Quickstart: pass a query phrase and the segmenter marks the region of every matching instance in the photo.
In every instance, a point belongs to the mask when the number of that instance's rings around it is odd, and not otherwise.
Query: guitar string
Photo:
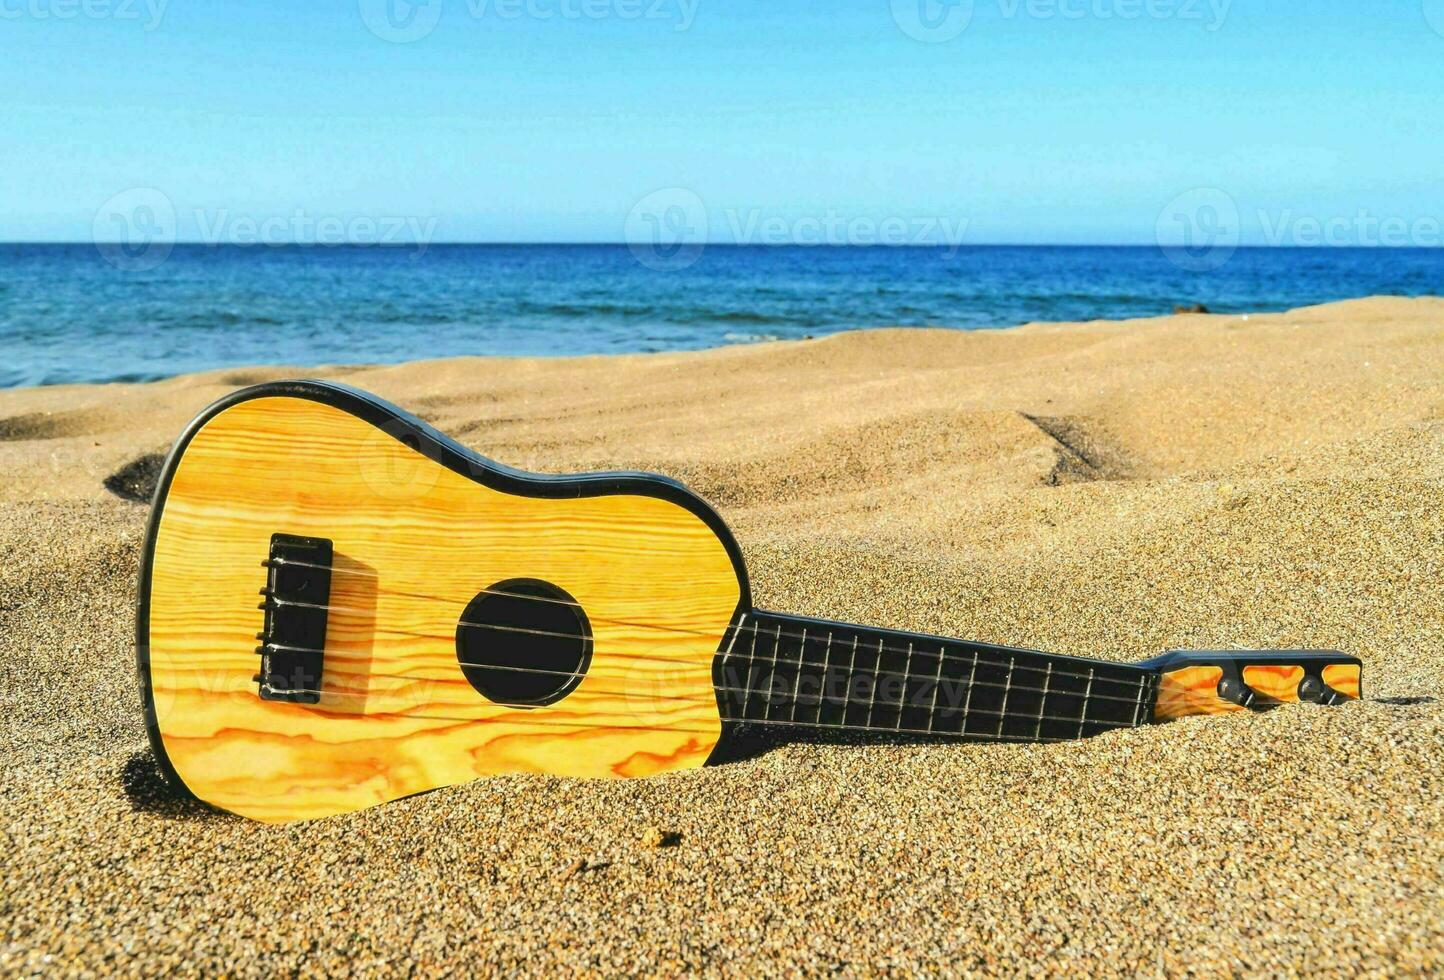
[[[1133,724],[1115,720],[1087,718],[1089,704],[1093,699],[1108,700],[1128,704],[1140,704],[1150,676],[1145,674],[1140,677],[1138,690],[1135,697],[1123,698],[1101,694],[1071,692],[1013,684],[1011,673],[1006,684],[976,680],[976,666],[980,659],[975,654],[971,660],[973,669],[967,686],[970,706],[972,689],[976,686],[1025,691],[1042,694],[1038,711],[1014,712],[1011,716],[1014,720],[1040,722],[1045,720],[1073,724],[1091,724],[1115,727],[1133,727],[1138,721],[1137,712]],[[917,705],[909,705],[902,699],[895,703],[882,702],[883,707],[896,709],[898,713],[897,725],[884,727],[867,724],[859,726],[845,723],[832,724],[820,721],[823,705],[829,703],[842,706],[844,711],[862,702],[853,698],[808,694],[805,699],[810,704],[815,698],[818,709],[818,720],[798,723],[801,727],[833,727],[844,730],[867,731],[906,731],[912,733],[964,737],[975,736],[982,739],[985,735],[965,731],[969,714],[997,716],[1000,721],[998,735],[1002,735],[1001,728],[1010,716],[1007,711],[978,708],[957,712],[949,710],[945,714],[957,714],[963,721],[959,732],[940,731],[933,727],[926,729],[905,729],[901,727],[902,713],[910,708],[916,709]],[[742,695],[741,704],[736,706],[742,713],[741,717],[724,719],[741,723],[792,724],[790,720],[765,718],[771,707],[772,691],[752,688],[753,667],[758,663],[767,663],[797,669],[799,682],[802,667],[818,665],[802,660],[789,660],[776,656],[771,657],[759,656],[754,652],[749,655],[739,655],[739,659],[746,659],[748,671],[747,686],[714,685],[713,690]],[[558,676],[573,679],[584,676],[583,672],[550,670],[545,668],[523,667],[485,663],[459,662],[462,667]],[[1081,697],[1083,702],[1078,718],[1046,714],[1047,699],[1050,694],[1056,697]],[[871,673],[874,679],[874,693],[870,701],[875,706],[875,690],[880,679],[885,675],[891,678],[902,678],[905,692],[909,682],[927,682],[932,678],[923,674],[913,674],[906,668],[902,671],[883,671],[879,662]],[[673,695],[651,696],[657,700],[716,705],[715,693],[713,697],[689,698]],[[294,689],[320,696],[366,698],[375,696],[368,693],[362,693],[308,689]],[[764,718],[747,718],[746,714],[752,698],[758,694],[769,698],[763,707]],[[446,678],[428,678],[405,674],[378,674],[367,675],[425,683],[446,683]],[[590,693],[606,697],[628,697],[632,692],[613,692],[597,690],[594,686]],[[848,670],[849,683],[855,683],[855,678],[868,676],[868,670],[856,671],[855,665]],[[746,625],[728,626],[734,633],[733,642],[746,629]],[[753,622],[752,627],[754,638],[767,635],[759,630],[759,624]],[[775,642],[784,635],[779,628],[772,633]],[[1039,741],[1038,737],[1018,737],[1018,741]],[[285,647],[300,652],[324,652],[293,647]],[[939,673],[946,653],[940,648]],[[950,684],[955,688],[960,684],[960,679],[950,679]],[[731,644],[726,655],[728,660],[733,656]],[[880,641],[879,654],[888,648]],[[995,667],[1003,666],[999,663],[985,665]],[[503,628],[490,625],[482,628]],[[926,656],[933,656],[930,652],[924,651]],[[781,651],[774,648],[774,655]]]
[[[1099,666],[1083,673],[1058,669],[1052,671],[1053,676],[1087,681],[1092,680],[1125,686],[1136,690],[1147,686],[1152,676],[1151,672],[1125,664],[1100,661]],[[458,626],[477,629],[545,636],[563,639],[596,641],[595,634],[574,634],[520,627],[458,620]],[[999,668],[1044,671],[1048,665],[1012,665],[983,659],[984,655],[1015,657],[1020,654],[1046,658],[1053,656],[1047,653],[1023,650],[1014,651],[984,646],[975,658],[980,665]],[[312,603],[269,596],[266,603],[281,606],[286,605],[368,615],[371,611],[341,605]],[[777,630],[763,632],[761,626],[755,622],[749,626],[729,624],[722,636],[731,630],[748,631],[759,637],[806,640],[806,635]],[[955,663],[972,664],[974,655],[940,649],[940,654],[925,649],[917,652],[926,657],[940,656]],[[436,640],[448,640],[452,637],[396,629],[388,627],[374,627],[373,632]],[[617,651],[616,655],[639,661],[648,661],[689,665],[692,661]],[[711,634],[700,630],[687,630],[657,624],[615,622],[639,627],[702,636]],[[878,645],[878,653],[910,654],[909,648],[889,645],[884,642]],[[1110,670],[1137,673],[1136,677],[1122,678],[1097,675]],[[938,639],[940,648],[950,643],[974,646],[969,641]],[[871,630],[866,627],[849,628],[844,624],[843,629],[865,635]],[[324,653],[320,650],[289,647],[297,652]],[[779,659],[773,662],[781,664],[792,664],[797,662]],[[534,598],[512,593],[502,593],[517,598]],[[818,635],[811,638],[814,643],[824,642]],[[874,648],[870,642],[867,647],[870,652]],[[284,645],[273,644],[279,648],[288,649]]]
[[[1100,693],[1095,695],[1090,691],[1084,693],[1079,718],[1060,719],[1055,716],[1045,716],[1047,720],[1065,721],[1082,724],[1087,722],[1087,715],[1089,703],[1092,699],[1107,700],[1123,703],[1140,705],[1151,677],[1146,673],[1140,673],[1136,679],[1100,678],[1106,683],[1130,686],[1137,685],[1133,693],[1133,697],[1121,698]],[[583,638],[576,635],[521,627],[511,627],[494,624],[474,623],[462,620],[458,625],[478,629],[489,629],[555,637],[565,639]],[[771,663],[777,666],[790,667],[797,671],[796,680],[800,683],[804,667],[817,665],[803,660],[801,651],[797,661],[787,660],[777,656],[770,658],[758,658],[755,654],[749,659],[747,683],[751,684],[754,664],[759,661]],[[507,665],[474,663],[461,662],[461,666],[481,669],[504,670],[526,673],[541,673],[570,678],[582,676],[580,672],[570,671],[550,671],[539,668],[512,667]],[[497,589],[482,589],[483,593],[529,601],[558,604],[581,609],[581,604],[575,601],[518,593]],[[312,608],[323,608],[346,612],[353,612],[365,615],[370,611],[337,605],[306,603],[301,601],[278,599],[273,596],[268,596],[268,600],[278,605],[295,605]],[[905,688],[909,682],[927,679],[919,675],[911,675],[906,668],[902,671],[882,671],[880,662],[873,672],[874,685],[886,674],[890,678],[901,677]],[[707,635],[704,631],[692,630],[649,623],[630,622],[623,620],[613,621],[620,625],[627,625],[700,635]],[[720,690],[729,693],[738,693],[743,695],[740,710],[745,714],[752,695],[768,693],[761,691],[754,691],[750,688],[730,688],[714,686],[714,690]],[[992,663],[978,656],[979,653],[1001,655],[1003,650],[973,650],[970,660],[975,675],[976,667],[980,662],[986,666],[1000,668],[1004,665],[1000,662]],[[783,632],[779,627],[772,631],[774,642],[774,654],[780,654],[779,644],[783,637],[790,639],[800,639],[805,647],[807,637],[806,632],[800,635],[789,632]],[[1016,651],[1010,656],[1009,673],[1006,684],[982,681],[976,683],[980,686],[1000,688],[1007,690],[1013,687],[1013,671],[1016,667],[1015,659]],[[1057,671],[1058,675],[1089,681],[1090,685],[1098,679],[1096,667],[1085,674],[1068,671]],[[955,652],[950,654],[940,645],[938,655],[938,673],[941,674],[943,665],[950,657],[955,661],[965,661],[964,655]],[[378,591],[427,601],[452,602],[441,597],[379,589]],[[1049,693],[1056,693],[1062,696],[1080,696],[1066,692],[1057,692],[1016,684],[1017,689],[1043,694],[1043,700],[1039,707],[1046,707],[1046,699]],[[273,564],[282,565],[294,565],[327,570],[328,566],[288,559],[276,559]],[[879,660],[884,653],[905,653],[902,647],[890,647],[881,640],[878,645]],[[378,579],[378,576],[341,569],[329,569],[334,574],[348,575]],[[632,655],[632,659],[657,661],[682,664],[690,661],[679,661],[673,658],[645,657]],[[383,628],[377,632],[394,632],[403,635],[412,635],[435,639],[445,638],[413,633],[408,631],[388,630]],[[729,626],[729,630],[735,630],[733,643],[737,636],[749,627],[745,624]],[[762,635],[760,624],[755,621],[749,626],[755,638]],[[425,680],[411,675],[372,675],[376,676],[389,676],[399,679]],[[900,702],[895,705],[883,705],[897,708],[899,712],[899,724],[901,720],[901,712],[907,707]],[[910,644],[906,652],[910,666],[914,646]],[[1029,717],[1040,722],[1046,719],[1033,712],[1033,715],[1016,717]],[[1006,712],[993,712],[1000,717],[1000,725],[1007,717]],[[819,718],[824,700],[836,700],[823,698],[818,700]],[[933,656],[932,652],[924,650],[924,656]],[[1023,669],[1040,669],[1029,665],[1025,665]],[[707,698],[704,703],[713,703],[713,698]],[[845,697],[840,703],[845,705],[849,703]],[[866,628],[861,626],[857,632],[865,632]],[[264,566],[273,563],[268,561],[260,563]],[[829,631],[828,640],[832,640],[832,631]],[[971,697],[972,686],[970,682],[968,689]],[[1051,673],[1052,665],[1045,665]],[[867,676],[865,670],[860,676]],[[594,639],[590,635],[584,639]],[[954,641],[962,644],[967,641]],[[1037,656],[1048,657],[1041,653]],[[844,728],[856,727],[843,725]]]
[[[458,665],[465,668],[558,676],[566,678],[579,678],[587,676],[588,671],[573,671],[458,660]],[[821,668],[821,664],[804,660],[788,659],[780,656],[780,651],[775,651],[771,657],[754,654],[733,654],[729,656],[747,660],[747,667],[760,662],[797,669],[799,679],[804,668]],[[1082,693],[1063,690],[1038,688],[1025,685],[983,681],[974,679],[964,686],[976,685],[1001,689],[1011,689],[1063,696],[1084,697]],[[880,664],[872,670],[852,671],[853,676],[900,677],[905,681],[928,681],[932,674],[915,674],[905,669],[901,671],[882,669]],[[1113,701],[1134,705],[1140,692],[1146,692],[1151,680],[1151,674],[1144,674],[1133,688],[1134,694],[1127,697],[1098,693],[1086,695],[1089,699]],[[647,662],[658,662],[690,667],[697,666],[696,661],[629,655],[628,659]],[[267,644],[272,648],[285,652],[327,655],[324,650],[281,644]],[[407,674],[372,673],[367,676],[422,680],[429,679]],[[431,639],[445,639],[425,634],[408,633],[404,631],[391,631]],[[978,665],[1002,669],[1006,666],[1000,663],[992,664],[978,660]],[[1132,686],[1135,682],[1118,680],[1113,683]],[[508,627],[486,626],[481,628],[504,630]],[[924,655],[930,657],[939,655],[926,651],[919,651]],[[1010,680],[1016,667],[1008,668]],[[973,661],[969,659],[960,661],[971,666]],[[1087,675],[1073,675],[1080,679],[1088,679]],[[1055,671],[1052,676],[1063,676],[1062,672]],[[343,651],[337,650],[333,654],[344,656]]]
[[[1146,685],[1150,672],[1128,664],[1097,660],[1098,667],[1084,673],[1054,669],[1054,676],[1064,676],[1082,680],[1093,679],[1095,670],[1116,669],[1129,672],[1142,671],[1138,680],[1103,677],[1097,679],[1110,683]],[[978,653],[1007,657],[1023,654],[1046,658],[1058,656],[1041,651],[1015,649],[938,636],[937,641],[942,644],[954,643],[979,648]],[[617,625],[702,636],[710,635],[710,631],[699,630],[638,621],[593,617],[589,615],[587,619]],[[581,602],[488,588],[483,588],[478,593],[562,605],[586,612]],[[568,638],[596,639],[593,635],[556,633],[525,628],[459,621],[458,625],[474,628],[533,633]],[[377,594],[417,599],[456,606],[456,600],[440,596],[377,588]],[[326,604],[317,604],[272,598],[268,601],[368,615],[370,610]],[[262,563],[326,569],[330,566],[290,559],[273,559]],[[806,634],[774,630],[769,633],[776,639],[807,640]],[[333,574],[370,578],[379,581],[379,576],[345,569],[333,569]],[[908,647],[884,645],[879,649],[881,653],[908,654]],[[761,628],[754,613],[754,621],[750,626],[731,624],[726,629],[750,629],[756,634]],[[843,629],[863,634],[876,631],[869,627],[839,624]],[[966,658],[963,662],[971,663],[971,655],[945,651],[945,657]],[[1035,667],[1023,665],[1024,670],[1045,670],[1043,666]],[[1000,662],[987,665],[1001,667],[1006,665]],[[634,655],[630,655],[635,659],[653,659]],[[442,639],[424,634],[418,634],[427,638]]]
[[[1078,723],[1132,727],[1130,723],[1107,719],[1090,719],[1056,715],[1035,711],[1008,712],[1001,709],[973,708],[966,713],[954,706],[937,711],[928,709],[932,715],[954,715],[966,722],[968,715],[985,715],[1002,719],[1029,722],[1037,720],[1054,721],[1074,725]],[[820,708],[828,704],[844,708],[856,707],[867,703],[855,697],[820,694],[798,695],[798,703]],[[383,701],[392,693],[327,689],[323,687],[320,691],[310,688],[287,689],[297,693],[318,694],[322,697],[373,699]],[[692,697],[680,695],[647,695],[645,700],[686,703],[711,706],[716,704],[716,697]],[[751,698],[756,695],[769,695],[768,690],[717,684],[713,691],[741,694],[744,700],[740,707],[745,711]],[[822,722],[787,719],[751,718],[744,716],[726,717],[727,721],[790,723],[810,728]],[[421,678],[410,675],[374,674],[369,676],[409,680],[421,683],[449,683],[444,679]],[[916,710],[919,706],[905,701],[893,702],[875,702],[875,706],[899,711]],[[597,697],[631,698],[633,692],[590,690],[590,694]],[[842,725],[859,730],[895,730],[892,726]],[[531,710],[531,705],[503,705],[519,710]],[[449,707],[467,707],[462,703],[440,702]],[[1014,686],[1013,690],[1030,690]],[[949,734],[935,729],[936,734]]]
[[[1136,699],[1066,691],[1055,688],[1045,689],[1030,686],[977,680],[966,682],[948,679],[941,685],[957,689],[978,687],[1034,693],[1060,698],[1077,698],[1086,701],[1106,700],[1134,706]],[[586,677],[586,673],[483,663],[459,662],[460,667],[572,678]],[[370,672],[358,677],[392,679],[424,684],[447,684],[460,685],[462,681],[453,677],[431,677],[407,673]],[[851,686],[858,677],[874,677],[874,689],[881,678],[901,679],[904,685],[915,682],[930,683],[933,676],[900,672],[875,672],[864,670],[850,675],[846,685]],[[592,685],[585,693],[603,696],[628,697],[634,696],[663,700],[690,700],[677,695],[639,694],[635,690],[615,691],[601,690]],[[714,685],[712,690],[753,695],[772,696],[770,687]],[[876,703],[887,708],[920,707],[903,701],[894,702],[882,701]],[[798,700],[819,699],[838,702],[835,696],[806,694],[797,696]],[[1015,713],[1019,717],[1036,717],[1036,712],[1025,712]],[[711,698],[693,698],[698,703],[713,703]],[[764,661],[793,666],[795,661]],[[838,703],[860,703],[852,699],[843,698]],[[315,693],[314,689],[287,689]],[[323,688],[322,693],[346,693],[327,691]],[[943,709],[946,714],[953,709]]]
[[[596,637],[592,634],[577,634],[459,620],[457,625],[463,627],[557,638],[561,639],[595,641]],[[391,627],[373,627],[372,633],[442,641],[453,641],[454,637]],[[687,666],[695,664],[696,660],[617,652],[612,655],[632,660],[675,664]],[[325,605],[273,599],[278,605],[296,605],[320,609],[367,614],[369,611],[332,605]],[[325,653],[321,650],[273,643],[269,645],[279,649],[307,653]],[[702,631],[697,631],[696,636],[710,635]]]
[[[965,730],[967,717],[974,715],[992,715],[1003,723],[1010,719],[1031,722],[1046,720],[1076,724],[1098,724],[1119,727],[1135,727],[1135,724],[1109,719],[1089,719],[1087,715],[1091,701],[1100,699],[1135,705],[1138,699],[1083,694],[1058,690],[978,680],[974,677],[967,685],[957,680],[950,681],[952,688],[967,687],[970,695],[968,708],[958,711],[955,706],[941,713],[962,717]],[[971,707],[971,693],[974,686],[1042,694],[1038,710],[1007,711]],[[745,714],[754,696],[760,695],[769,700],[763,706],[764,713],[772,707],[770,684],[767,689],[752,686],[749,672],[748,684],[742,687],[714,684],[713,690],[742,695],[741,703],[735,706],[744,714],[726,720],[742,722],[765,721],[778,722],[782,720],[747,718]],[[813,727],[820,724],[822,704],[829,703],[847,708],[864,702],[845,695],[840,698],[819,693],[807,695],[793,703],[816,703],[819,709],[819,722],[800,722],[805,727]],[[1051,715],[1045,712],[1048,696],[1082,698],[1079,717]],[[579,676],[576,672],[487,664],[462,663],[461,666],[574,678]],[[428,684],[457,682],[447,678],[431,678],[409,674],[373,673],[364,676]],[[692,698],[677,695],[645,695],[650,700],[716,705],[716,697]],[[336,697],[386,697],[365,692],[330,691],[301,688],[291,690]],[[930,675],[886,671],[888,677],[902,679],[905,691],[910,682],[930,682]],[[873,702],[885,708],[898,710],[900,724],[903,711],[920,707],[901,698],[896,702]],[[633,697],[633,691],[603,691],[594,686],[585,693],[602,697]],[[844,724],[838,727],[860,730],[896,730],[891,727],[884,729],[868,724],[860,726]],[[765,662],[795,667],[795,661],[780,661],[770,658],[753,658]],[[869,676],[869,671],[850,673],[848,684],[856,683],[854,678]],[[875,672],[872,691],[876,692],[877,682],[884,672]],[[934,729],[935,734],[948,734]]]

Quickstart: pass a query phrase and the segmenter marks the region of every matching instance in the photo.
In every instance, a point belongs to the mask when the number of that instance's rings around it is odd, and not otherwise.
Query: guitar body
[[[582,777],[637,776],[702,765],[722,732],[712,665],[729,625],[750,602],[737,545],[713,510],[678,483],[640,473],[548,478],[513,471],[481,458],[398,410],[356,390],[324,382],[288,382],[249,388],[217,403],[195,420],[173,448],[157,489],[140,581],[137,650],[151,743],[168,777],[202,800],[234,813],[273,823],[338,813],[494,773],[533,772]],[[506,662],[547,665],[507,672]]]

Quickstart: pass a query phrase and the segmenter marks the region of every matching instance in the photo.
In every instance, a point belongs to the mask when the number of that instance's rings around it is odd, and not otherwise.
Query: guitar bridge
[[[272,536],[267,560],[261,563],[268,571],[266,586],[259,593],[265,598],[258,608],[265,610],[265,618],[256,653],[261,657],[261,668],[255,679],[262,700],[315,704],[320,699],[323,662],[329,604],[333,550],[331,540],[276,533]]]

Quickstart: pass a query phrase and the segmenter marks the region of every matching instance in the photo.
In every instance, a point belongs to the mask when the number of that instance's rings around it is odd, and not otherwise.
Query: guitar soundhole
[[[580,682],[590,663],[592,643],[589,624],[581,607],[567,592],[550,583],[532,579],[511,579],[491,585],[478,594],[466,608],[456,629],[457,659],[469,683],[486,698],[497,703],[520,706],[538,706],[556,702],[572,691]]]

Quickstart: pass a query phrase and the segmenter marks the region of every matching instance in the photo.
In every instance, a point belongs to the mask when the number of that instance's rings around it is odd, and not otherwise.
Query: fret
[[[1013,674],[1016,663],[1015,657],[1010,655],[1009,660],[1007,679],[1002,698],[1002,707],[999,715],[996,733],[1000,738],[1003,734],[1003,728],[1007,715],[1007,706],[1012,687]]]
[[[851,646],[846,683],[843,693],[842,718],[842,723],[846,725],[849,715],[849,710],[853,703],[852,699],[856,692],[855,682],[857,677],[857,660],[859,645],[859,634],[854,632]]]
[[[1140,684],[1138,689],[1137,698],[1137,702],[1134,713],[1133,722],[1133,726],[1136,727],[1140,724],[1143,706],[1143,698],[1145,685]]]
[[[730,684],[733,679],[731,672],[732,658],[738,638],[746,626],[747,614],[743,613],[739,618],[732,632],[728,643],[721,659],[721,669],[720,674],[725,684]]]
[[[904,711],[908,700],[908,683],[911,672],[914,650],[913,642],[908,642],[907,655],[902,675],[903,681],[899,697],[898,715],[893,726],[894,730],[901,730]]]
[[[1045,708],[1052,676],[1052,663],[1047,664],[1047,671],[1045,675],[1044,685],[1035,724],[1034,734],[1035,738],[1040,737]]]
[[[787,714],[788,720],[797,721],[797,700],[801,695],[801,686],[803,686],[803,655],[807,650],[807,626],[803,626],[803,638],[797,646],[797,664],[796,671],[793,675],[793,703],[790,710]]]
[[[1095,671],[1090,668],[1088,672],[1087,684],[1083,695],[1082,704],[1079,714],[1077,737],[1081,739],[1084,734],[1084,727],[1086,720],[1088,704],[1091,693],[1094,675]]]
[[[750,631],[744,616],[739,622],[733,647],[736,657],[735,661],[730,665],[724,666],[721,675],[723,682],[730,685],[739,684],[746,687],[746,672],[750,667],[751,662],[746,652],[746,643],[745,634]],[[724,704],[732,708],[739,719],[745,712],[745,697],[724,699]]]
[[[724,673],[730,665],[730,661],[734,650],[737,638],[745,627],[747,614],[743,613],[739,618],[737,623],[731,632],[730,637],[722,657],[722,664]]]
[[[972,662],[969,675],[966,698],[960,721],[960,734],[967,734],[967,720],[970,713],[978,660],[978,653],[975,649],[972,653]]]
[[[938,663],[935,678],[927,728],[929,732],[933,732],[938,712],[937,707],[938,697],[942,682],[942,676],[945,657],[945,647],[939,646]]]
[[[828,630],[826,636],[821,673],[820,695],[826,696],[833,686],[831,658],[831,650],[834,638],[833,630]],[[820,724],[824,722],[824,707],[828,704],[825,698],[819,702],[815,717],[815,721]],[[844,701],[846,696],[844,691]]]
[[[876,705],[877,690],[880,679],[884,646],[884,641],[880,639],[878,645],[878,653],[873,674],[873,682],[870,688],[869,695],[867,718],[864,727],[873,728],[873,716]]]
[[[775,630],[772,655],[770,659],[773,669],[768,676],[767,692],[764,701],[764,718],[768,720],[777,720],[772,717],[774,704],[779,700],[775,697],[778,680],[778,674],[777,667],[782,666],[781,655],[781,624],[779,623]]]
[[[771,661],[763,653],[758,653],[756,644],[759,639],[765,641],[766,637],[759,628],[754,631],[754,663],[759,668],[756,675],[748,682],[751,689],[752,713],[763,718],[767,717],[770,692],[770,675],[764,665]]]
[[[758,661],[757,654],[757,644],[759,623],[754,622],[752,627],[751,650],[746,681],[744,685],[743,703],[741,715],[745,718],[749,715],[752,701],[752,690],[754,683],[754,677]]]

